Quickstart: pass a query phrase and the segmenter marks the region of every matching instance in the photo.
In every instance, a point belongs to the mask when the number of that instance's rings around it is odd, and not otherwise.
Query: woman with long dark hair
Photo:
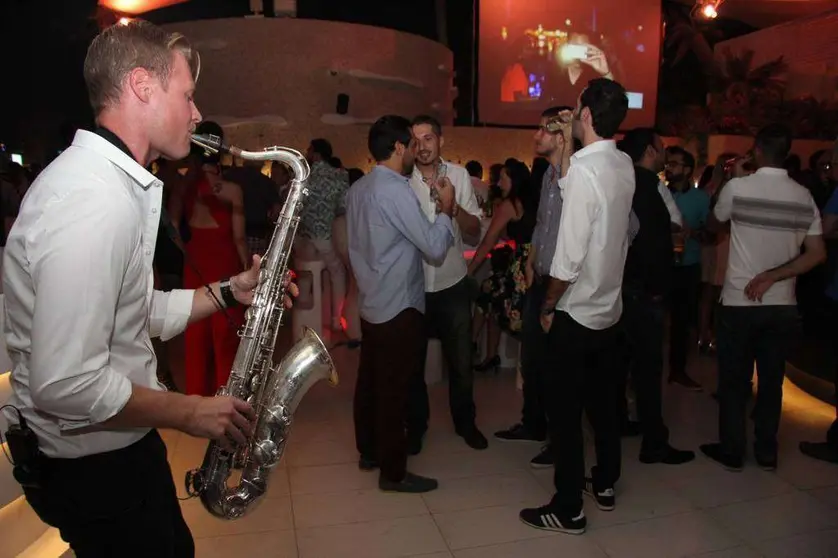
[[[475,314],[473,332],[475,341],[479,338],[484,322],[487,326],[487,344],[486,359],[474,368],[481,372],[499,368],[498,346],[502,329],[515,336],[521,330],[521,315],[525,291],[524,267],[529,251],[536,215],[530,185],[530,172],[523,162],[508,159],[501,172],[499,183],[501,198],[495,208],[489,228],[468,267],[468,272],[471,277],[491,252],[492,275],[483,282],[476,301],[478,310]],[[494,248],[503,235],[511,242],[506,247]]]

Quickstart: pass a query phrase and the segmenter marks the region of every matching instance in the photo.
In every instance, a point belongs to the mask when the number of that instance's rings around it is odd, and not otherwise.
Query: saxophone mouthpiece
[[[227,151],[230,149],[225,145],[224,145],[220,137],[215,135],[205,134],[192,134],[191,139],[192,143],[196,144],[204,149],[207,155],[216,154],[222,151]]]

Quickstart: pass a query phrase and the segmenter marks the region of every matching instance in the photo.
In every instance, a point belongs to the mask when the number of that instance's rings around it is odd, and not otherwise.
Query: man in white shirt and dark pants
[[[5,337],[14,366],[11,376],[12,396],[5,414],[8,421],[32,432],[38,447],[14,456],[17,480],[22,484],[28,502],[44,522],[57,528],[79,558],[109,556],[132,557],[194,557],[194,543],[181,512],[164,444],[156,428],[170,428],[218,441],[223,447],[245,443],[255,417],[249,404],[230,397],[198,397],[166,392],[156,378],[156,360],[149,337],[171,338],[184,330],[187,324],[207,317],[220,307],[251,303],[259,272],[256,263],[249,271],[201,290],[153,291],[152,264],[161,210],[163,184],[144,168],[159,156],[177,160],[189,154],[191,133],[201,117],[192,99],[199,67],[199,57],[180,34],[171,34],[145,21],[105,29],[91,44],[84,65],[84,75],[98,126],[95,133],[79,130],[71,146],[40,174],[22,205],[4,254]]]
[[[440,123],[432,116],[420,115],[413,119],[412,130],[418,144],[416,165],[410,178],[410,185],[429,221],[433,222],[437,215],[437,205],[430,192],[439,180],[450,183],[455,193],[455,210],[453,222],[454,242],[442,261],[423,260],[426,297],[426,322],[429,336],[440,338],[443,355],[448,365],[449,393],[449,406],[456,433],[473,449],[484,449],[488,447],[488,441],[475,425],[476,410],[473,395],[473,370],[471,292],[468,282],[463,240],[464,235],[475,244],[479,241],[481,212],[468,173],[464,167],[443,160],[439,154],[444,143]],[[422,374],[414,378],[410,388],[407,425],[408,451],[412,456],[420,452],[429,417],[429,407],[423,360]]]
[[[798,332],[798,316],[795,294],[795,278],[826,260],[820,213],[809,191],[788,176],[783,164],[791,149],[792,137],[790,128],[775,123],[760,131],[756,137],[753,152],[758,171],[747,177],[732,179],[721,188],[710,225],[717,229],[730,221],[731,245],[717,328],[719,369],[718,377],[719,429],[720,442],[700,446],[705,455],[729,470],[738,471],[743,468],[746,449],[746,409],[755,361],[759,382],[753,418],[755,425],[754,459],[761,468],[771,471],[777,467],[777,437],[782,407],[782,393],[787,353]]]
[[[617,408],[620,333],[618,325],[622,310],[621,292],[624,266],[629,242],[629,227],[635,184],[635,175],[631,159],[617,149],[613,139],[628,111],[626,91],[620,84],[608,79],[593,79],[580,96],[573,122],[573,134],[584,147],[573,155],[564,187],[562,211],[556,252],[550,270],[550,283],[542,311],[542,327],[548,332],[552,349],[547,356],[549,373],[545,373],[545,403],[551,440],[555,453],[554,481],[556,492],[550,503],[542,507],[522,510],[519,517],[523,522],[537,528],[574,534],[584,533],[587,524],[582,499],[583,491],[594,498],[598,508],[606,511],[614,509],[614,486],[620,475],[621,459],[620,431]],[[587,413],[595,435],[597,464],[586,478],[582,426],[582,410]]]

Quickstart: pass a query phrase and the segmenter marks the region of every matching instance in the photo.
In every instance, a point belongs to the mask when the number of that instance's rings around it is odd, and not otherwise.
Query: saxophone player
[[[31,188],[7,240],[3,284],[6,300],[6,342],[15,367],[11,374],[12,396],[4,412],[11,426],[6,433],[15,464],[15,478],[22,484],[28,502],[44,522],[57,528],[78,557],[193,557],[195,544],[181,513],[164,444],[156,428],[172,428],[193,436],[243,444],[251,430],[254,413],[248,403],[228,397],[198,397],[166,392],[156,378],[156,361],[149,337],[172,338],[188,326],[227,306],[251,303],[257,282],[258,257],[249,271],[197,290],[152,291],[151,283],[155,241],[162,216],[162,183],[145,168],[158,156],[180,160],[190,152],[190,135],[201,117],[193,99],[200,58],[185,39],[142,21],[107,28],[90,44],[83,71],[98,128],[95,132],[78,130],[72,145],[44,170]]]
[[[347,221],[350,261],[359,289],[361,324],[363,340],[354,400],[354,418],[357,448],[360,454],[359,468],[370,471],[379,468],[379,488],[385,491],[420,493],[436,489],[438,481],[413,474],[406,470],[407,444],[405,429],[409,384],[420,373],[426,348],[424,313],[425,303],[423,257],[441,262],[454,242],[453,218],[456,211],[453,187],[447,180],[437,184],[439,215],[430,223],[407,179],[413,172],[417,143],[408,120],[398,116],[383,116],[371,127],[368,139],[369,150],[378,164],[371,172],[356,182],[347,194]]]

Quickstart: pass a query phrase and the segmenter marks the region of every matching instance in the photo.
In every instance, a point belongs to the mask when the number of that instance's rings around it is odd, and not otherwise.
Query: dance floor
[[[409,461],[411,471],[439,478],[440,489],[427,495],[385,494],[377,491],[377,474],[358,471],[352,424],[352,397],[358,353],[341,347],[334,352],[342,383],[334,390],[321,383],[311,390],[300,407],[283,462],[272,476],[268,496],[251,515],[233,522],[212,518],[195,499],[182,502],[184,513],[196,539],[198,558],[226,558],[232,555],[292,558],[384,558],[405,556],[475,558],[558,556],[577,558],[659,558],[697,556],[720,558],[782,557],[833,557],[838,546],[838,467],[813,461],[798,453],[796,444],[802,439],[820,439],[834,415],[832,408],[787,384],[782,427],[779,469],[774,473],[763,472],[750,461],[742,474],[724,471],[701,456],[686,466],[644,465],[638,462],[639,439],[623,439],[624,472],[617,489],[617,506],[614,512],[601,512],[587,499],[588,532],[581,536],[554,534],[529,528],[518,521],[519,508],[544,504],[550,498],[552,469],[533,470],[528,460],[539,451],[538,445],[496,442],[490,434],[518,420],[521,402],[511,369],[490,377],[479,377],[474,385],[479,425],[490,438],[490,448],[481,452],[470,449],[452,432],[444,383],[430,387],[432,422],[423,452]],[[717,403],[708,394],[665,388],[665,411],[676,447],[696,449],[702,442],[715,440]],[[175,432],[165,432],[172,468],[180,486],[185,472],[201,464],[206,442]],[[690,373],[711,389],[716,375],[714,359],[694,356]]]
[[[779,467],[775,473],[763,472],[750,460],[742,473],[728,473],[699,455],[693,463],[678,467],[638,463],[639,439],[623,439],[623,475],[618,485],[616,511],[601,512],[587,499],[588,532],[581,536],[555,534],[526,527],[517,519],[520,508],[545,504],[551,495],[551,469],[533,470],[528,461],[541,448],[532,444],[499,443],[490,437],[490,448],[481,452],[469,449],[451,430],[445,384],[430,387],[432,420],[424,451],[409,461],[410,470],[439,479],[440,489],[426,495],[386,494],[377,491],[377,474],[358,471],[352,424],[352,395],[358,352],[340,348],[334,354],[342,381],[338,388],[316,385],[303,401],[281,466],[272,474],[269,494],[249,516],[233,522],[214,519],[192,498],[181,505],[195,538],[198,558],[227,558],[231,556],[298,558],[512,558],[535,557],[598,558],[756,558],[832,558],[838,547],[838,466],[812,461],[796,451],[799,440],[820,439],[834,416],[834,409],[786,381]],[[716,438],[716,404],[709,394],[665,388],[665,412],[676,447],[696,449],[700,443]],[[518,420],[521,402],[512,370],[477,379],[475,389],[479,425],[487,435]],[[201,463],[206,443],[177,432],[163,432],[180,493],[185,472]],[[694,356],[689,372],[710,389],[715,381],[714,359]]]

